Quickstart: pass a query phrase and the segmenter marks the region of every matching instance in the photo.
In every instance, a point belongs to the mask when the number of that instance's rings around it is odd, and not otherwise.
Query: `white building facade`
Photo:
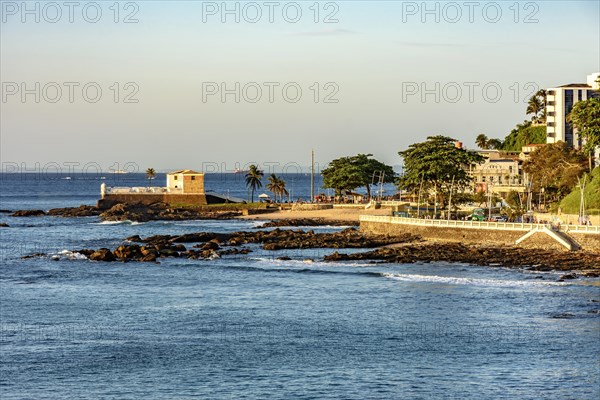
[[[576,103],[590,98],[599,96],[596,91],[600,89],[600,73],[595,73],[588,76],[586,83],[576,84],[570,84],[547,89],[546,106],[547,143],[555,143],[561,141],[565,142],[570,146],[578,149],[582,147],[582,142],[577,133],[567,121],[567,117]]]

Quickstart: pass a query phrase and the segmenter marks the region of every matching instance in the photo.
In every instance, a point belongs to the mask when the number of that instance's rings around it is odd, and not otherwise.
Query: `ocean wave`
[[[109,221],[95,222],[90,224],[97,225],[140,225],[145,224],[145,222],[141,222],[128,220],[123,220],[125,221]]]
[[[543,286],[562,286],[569,284],[565,282],[554,282],[534,280],[518,281],[520,280],[503,280],[461,277],[453,277],[430,275],[404,274],[382,273],[383,277],[390,279],[407,282],[440,283],[459,285],[488,286],[502,287]]]
[[[69,250],[63,250],[53,254],[49,254],[52,258],[56,257],[69,259],[70,260],[87,260],[86,256],[80,253],[71,251]]]

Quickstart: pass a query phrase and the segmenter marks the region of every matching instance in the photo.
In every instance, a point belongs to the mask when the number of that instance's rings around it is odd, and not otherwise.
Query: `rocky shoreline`
[[[335,220],[331,220],[323,218],[294,218],[292,219],[286,219],[274,220],[264,223],[257,228],[284,227],[301,227],[324,226],[359,226],[359,221]]]
[[[120,203],[115,205],[109,209],[102,209],[96,206],[82,205],[78,207],[59,208],[51,209],[47,212],[42,210],[19,210],[14,212],[9,216],[16,217],[32,217],[43,216],[66,217],[86,217],[97,216],[103,221],[121,221],[144,222],[160,220],[161,221],[175,221],[209,219],[230,219],[241,215],[242,211],[198,211],[193,209],[172,207],[164,203],[155,203],[150,205],[146,205],[138,203],[134,204],[124,204]]]
[[[158,235],[142,238],[137,235],[125,239],[124,244],[112,250],[107,248],[93,249],[84,249],[75,251],[91,260],[108,262],[123,261],[158,262],[161,258],[213,259],[232,254],[247,254],[252,251],[245,245],[258,243],[263,250],[326,248],[338,249],[349,248],[372,249],[368,251],[350,254],[335,252],[325,256],[322,260],[334,263],[339,261],[358,260],[376,263],[423,263],[438,262],[465,263],[475,265],[497,267],[520,268],[536,271],[569,271],[560,279],[573,279],[579,276],[590,277],[600,277],[600,253],[581,251],[569,253],[555,250],[527,249],[510,246],[479,246],[448,242],[433,242],[423,241],[419,236],[408,234],[397,236],[369,235],[352,228],[332,233],[316,233],[311,230],[283,230],[278,228],[270,231],[243,231],[230,233],[203,232],[180,235]],[[37,254],[23,257],[28,258],[41,255]],[[290,259],[284,256],[280,259]]]
[[[549,271],[553,270],[566,271],[580,270],[582,276],[593,277],[600,277],[600,253],[596,253],[581,251],[568,253],[563,251],[536,249],[528,249],[510,246],[498,247],[467,245],[461,243],[445,242],[425,242],[394,247],[385,247],[366,252],[347,254],[335,252],[324,257],[324,261],[338,261],[361,260],[390,263],[445,262],[466,263],[475,265],[511,268],[523,268],[536,271]]]

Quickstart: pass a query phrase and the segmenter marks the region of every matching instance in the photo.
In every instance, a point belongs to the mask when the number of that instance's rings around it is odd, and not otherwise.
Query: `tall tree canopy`
[[[568,117],[568,121],[576,128],[580,137],[584,140],[585,144],[584,148],[589,156],[589,168],[592,169],[591,158],[595,148],[600,146],[600,98],[592,98],[587,100],[578,102],[576,103]]]
[[[395,181],[395,173],[392,167],[372,158],[372,154],[357,154],[359,155],[339,158],[330,162],[326,168],[321,171],[323,178],[323,188],[333,188],[338,196],[344,190],[353,190],[359,187],[366,187],[367,193],[370,198],[371,190],[370,186],[374,176],[377,183],[380,172],[384,172],[384,182],[391,183]]]
[[[412,191],[419,189],[422,181],[424,190],[434,189],[440,197],[442,204],[446,203],[446,198],[453,183],[455,189],[464,188],[470,185],[472,180],[469,174],[469,167],[474,164],[482,163],[485,159],[477,152],[455,147],[456,139],[439,135],[428,137],[425,142],[412,144],[407,150],[399,152],[404,161],[404,174],[399,178],[398,183],[399,188]]]
[[[532,191],[537,192],[543,188],[545,192],[550,198],[551,201],[556,201],[562,199],[577,184],[578,180],[585,170],[586,159],[583,153],[571,148],[564,142],[559,142],[552,144],[548,144],[537,149],[530,154],[529,160],[524,163],[523,170],[529,175],[529,179],[532,184]]]

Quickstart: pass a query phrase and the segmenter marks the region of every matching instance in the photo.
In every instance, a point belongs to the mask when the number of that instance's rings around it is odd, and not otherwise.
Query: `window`
[[[554,106],[555,105],[555,101],[549,101],[548,104],[550,106]]]
[[[547,95],[555,95],[555,91],[553,90],[549,90],[548,92],[547,90]]]
[[[195,176],[191,176],[191,180],[195,180],[196,177]]]
[[[553,122],[548,122],[547,125],[551,127],[554,127],[555,125],[555,123]]]
[[[178,180],[178,176],[176,174],[174,177],[174,180]]]
[[[555,112],[553,111],[549,112],[548,111],[548,116],[555,116]]]

